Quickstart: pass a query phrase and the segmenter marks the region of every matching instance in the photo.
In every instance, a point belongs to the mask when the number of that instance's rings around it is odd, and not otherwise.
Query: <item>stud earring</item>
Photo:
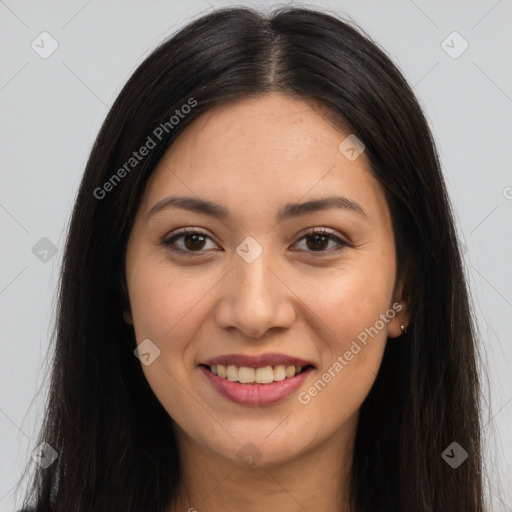
[[[402,333],[403,334],[407,332],[407,327],[403,325],[400,325],[400,326]]]

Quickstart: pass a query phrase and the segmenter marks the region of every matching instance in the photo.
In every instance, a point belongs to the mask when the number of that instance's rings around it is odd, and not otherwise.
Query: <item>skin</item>
[[[308,404],[299,403],[298,394],[309,389],[349,348],[360,333],[372,325],[395,303],[401,301],[401,283],[396,283],[394,234],[390,214],[380,183],[371,175],[365,152],[352,162],[337,148],[347,135],[328,122],[318,106],[276,92],[255,98],[246,98],[215,107],[194,121],[169,148],[147,184],[126,249],[126,276],[130,305],[124,319],[133,325],[138,344],[149,338],[161,352],[149,366],[140,364],[153,392],[175,422],[184,475],[178,498],[167,511],[225,511],[298,510],[348,511],[350,501],[347,487],[360,406],[371,389],[380,365],[387,339],[399,336],[408,319],[405,305],[362,349]],[[259,354],[275,351],[309,360],[317,367],[298,390],[277,404],[255,407],[236,404],[218,394],[198,366],[202,361],[227,353]],[[278,222],[275,215],[288,202],[298,203],[335,194],[354,200],[366,211],[366,217],[347,209],[329,209]],[[222,204],[231,211],[231,217],[221,220],[178,208],[164,209],[147,219],[147,212],[159,201],[171,195],[195,196]],[[192,255],[174,253],[162,243],[182,227],[196,228],[208,237],[201,242],[179,239],[173,245]],[[327,240],[319,248],[304,234],[310,228],[324,228],[351,244],[334,253],[338,242]],[[263,253],[250,264],[239,256],[235,248],[249,235],[263,248]],[[249,442],[262,458],[252,466],[241,461],[236,453]]]

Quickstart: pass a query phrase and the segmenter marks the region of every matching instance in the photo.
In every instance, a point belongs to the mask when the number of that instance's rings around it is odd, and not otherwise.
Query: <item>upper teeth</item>
[[[212,372],[220,377],[225,378],[233,382],[248,383],[258,383],[263,384],[270,383],[274,381],[280,381],[294,376],[301,372],[302,366],[286,365],[269,366],[257,368],[243,367],[238,367],[234,365],[214,365],[209,367]]]

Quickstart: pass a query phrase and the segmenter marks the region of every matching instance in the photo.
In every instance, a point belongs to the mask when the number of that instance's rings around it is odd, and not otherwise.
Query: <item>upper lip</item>
[[[279,353],[267,353],[258,356],[254,356],[243,354],[228,354],[215,357],[203,362],[202,364],[210,366],[221,365],[234,365],[240,367],[251,367],[256,368],[268,366],[286,365],[303,366],[315,366],[310,362],[300,358]]]

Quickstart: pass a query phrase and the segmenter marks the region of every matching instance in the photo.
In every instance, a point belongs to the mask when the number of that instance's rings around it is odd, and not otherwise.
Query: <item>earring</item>
[[[403,325],[400,325],[400,326],[402,333],[403,334],[407,332],[407,327]]]

